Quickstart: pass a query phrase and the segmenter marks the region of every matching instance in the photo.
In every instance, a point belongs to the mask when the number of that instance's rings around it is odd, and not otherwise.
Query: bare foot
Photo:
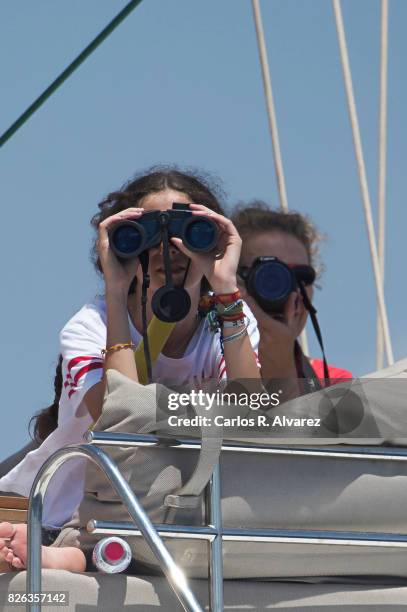
[[[27,549],[27,528],[26,524],[20,524],[12,525],[9,523],[0,523],[0,546],[4,541],[3,552],[3,558],[5,562],[9,564],[8,571],[13,571],[13,569],[23,569],[26,567]]]
[[[9,565],[6,560],[6,558],[10,550],[8,547],[8,544],[14,533],[14,526],[10,523],[0,523],[0,573],[9,572],[11,569]]]
[[[27,556],[27,525],[24,524],[12,525],[8,523],[0,523],[0,561],[1,559],[1,545],[3,541],[2,551],[4,560],[8,565],[4,571],[22,570],[26,568]],[[86,561],[84,554],[79,548],[69,547],[52,547],[42,546],[41,558],[42,568],[53,569],[65,569],[69,571],[80,572],[85,571]]]
[[[15,528],[11,523],[5,522],[1,522],[0,525],[0,573],[8,572],[12,570],[6,558],[7,558],[10,552],[9,543],[15,532]]]

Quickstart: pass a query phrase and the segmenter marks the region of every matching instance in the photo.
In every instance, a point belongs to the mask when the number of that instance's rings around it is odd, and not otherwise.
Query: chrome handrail
[[[325,446],[307,446],[294,442],[290,442],[297,445],[294,449],[285,442],[280,445],[248,444],[226,441],[222,446],[222,452],[237,452],[253,454],[260,454],[310,456],[326,457],[343,459],[380,460],[403,461],[407,460],[407,448],[393,447],[361,446],[357,445],[331,446],[327,442]],[[103,432],[90,430],[84,435],[87,442],[101,446],[155,447],[163,448],[163,442],[172,449],[199,450],[201,445],[200,439],[182,439],[168,436],[164,437],[151,434],[135,434],[116,432]]]
[[[306,530],[222,528],[221,515],[220,471],[218,465],[213,473],[206,496],[207,526],[193,527],[177,525],[155,525],[161,537],[172,538],[190,538],[207,540],[209,544],[209,581],[211,610],[216,611],[222,610],[223,590],[221,578],[223,573],[222,541],[257,542],[267,542],[336,545],[348,546],[407,547],[407,535],[375,532],[329,531]],[[255,444],[251,445],[235,442],[227,441],[222,444],[222,452],[231,452],[255,454],[302,456],[341,459],[407,461],[407,448],[348,446],[325,447],[274,445]],[[87,431],[86,440],[91,444],[106,446],[165,448],[169,446],[173,449],[186,450],[199,450],[201,443],[198,439],[180,439],[170,436],[163,437],[152,434],[136,434],[117,432],[92,431]],[[96,535],[109,534],[136,536],[140,534],[127,523],[117,523],[106,521],[90,521],[88,531]]]
[[[27,575],[27,593],[41,593],[41,529],[44,498],[50,481],[58,469],[68,460],[75,457],[82,457],[90,460],[102,470],[127,509],[134,522],[138,527],[157,559],[170,585],[174,591],[184,609],[188,612],[202,612],[202,609],[189,587],[184,574],[175,563],[153,525],[115,463],[104,451],[96,446],[86,445],[72,445],[56,451],[44,464],[37,475],[32,487],[29,499],[28,520],[28,552]],[[40,612],[42,604],[30,603],[28,609],[32,612]]]
[[[206,518],[209,526],[213,531],[215,535],[214,539],[209,541],[209,586],[210,608],[213,611],[223,611],[223,545],[222,528],[220,466],[218,462],[214,469],[212,476],[209,482],[206,497]]]
[[[163,438],[150,434],[132,434],[89,431],[85,437],[89,444],[67,447],[56,452],[44,465],[37,476],[30,495],[28,519],[29,523],[29,544],[27,578],[27,592],[40,592],[41,582],[40,552],[42,507],[44,497],[49,481],[57,469],[69,458],[78,456],[90,459],[102,469],[126,507],[138,528],[132,523],[118,523],[107,521],[90,521],[87,531],[96,535],[112,533],[120,535],[142,536],[146,539],[185,610],[201,610],[187,584],[183,574],[173,561],[162,541],[162,537],[203,539],[209,542],[209,579],[211,611],[216,612],[223,610],[223,574],[222,541],[236,541],[277,542],[309,544],[328,544],[362,546],[407,547],[407,535],[375,532],[328,531],[269,529],[234,529],[222,527],[221,514],[220,467],[216,466],[206,492],[207,526],[153,525],[112,459],[101,450],[98,446],[151,447],[163,448]],[[407,448],[371,447],[350,446],[330,448],[322,447],[300,447],[257,445],[246,445],[235,443],[224,443],[221,451],[278,455],[294,455],[343,459],[407,461]],[[165,437],[165,447],[183,450],[199,450],[201,441]],[[40,606],[31,603],[30,612],[39,612]]]
[[[262,542],[339,545],[388,547],[395,548],[407,548],[407,535],[396,533],[323,530],[299,530],[265,528],[261,529],[257,528],[250,529],[244,528],[222,528],[221,533],[223,541],[248,542]],[[173,539],[194,539],[212,542],[218,534],[218,529],[211,527],[193,527],[181,525],[153,524],[161,538]],[[133,523],[91,520],[88,524],[87,531],[92,535],[115,535],[123,537],[141,537],[142,533],[134,528]]]

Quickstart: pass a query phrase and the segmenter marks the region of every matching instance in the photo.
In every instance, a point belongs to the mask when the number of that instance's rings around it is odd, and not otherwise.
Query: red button
[[[120,543],[116,542],[109,542],[105,547],[103,551],[104,556],[108,562],[109,561],[114,562],[120,560],[124,556],[125,552],[123,547]]]

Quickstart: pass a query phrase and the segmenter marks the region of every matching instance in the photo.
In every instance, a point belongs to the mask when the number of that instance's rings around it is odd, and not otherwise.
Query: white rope
[[[259,0],[252,0],[252,4],[258,45],[264,88],[272,145],[275,169],[279,194],[280,206],[284,211],[288,211],[288,207],[285,181],[280,148],[275,108],[272,90],[270,73],[260,8]]]
[[[370,248],[373,269],[376,287],[376,294],[378,307],[383,327],[384,340],[388,364],[390,365],[394,363],[387,315],[383,291],[383,287],[373,222],[371,206],[361,141],[351,75],[342,15],[341,11],[340,0],[333,0],[333,4],[343,72],[349,112],[360,184],[365,216],[366,225]]]
[[[382,281],[384,285],[385,261],[385,227],[386,205],[386,160],[387,138],[387,75],[388,53],[388,0],[381,0],[381,32],[380,55],[380,98],[379,121],[379,151],[378,184],[378,254]],[[383,327],[381,321],[379,309],[377,307],[377,324],[376,367],[379,371],[383,366]]]
[[[288,204],[281,153],[275,109],[267,51],[266,47],[262,20],[259,0],[252,0],[252,5],[261,67],[268,118],[273,152],[273,156],[279,196],[280,206],[283,211],[288,212]],[[301,348],[305,355],[309,355],[309,350],[306,332],[304,329],[300,337]]]

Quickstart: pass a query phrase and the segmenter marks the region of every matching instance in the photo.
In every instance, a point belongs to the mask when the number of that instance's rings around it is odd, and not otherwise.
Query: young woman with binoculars
[[[54,451],[68,444],[83,442],[83,435],[101,413],[105,387],[104,372],[111,367],[137,382],[138,378],[133,349],[141,342],[143,327],[141,302],[143,281],[143,271],[138,257],[119,259],[112,250],[109,234],[114,227],[128,221],[141,221],[145,213],[171,210],[174,202],[189,206],[190,216],[208,220],[217,227],[217,246],[209,252],[188,249],[179,234],[169,238],[170,270],[174,287],[183,286],[189,297],[190,307],[185,316],[177,322],[152,369],[154,381],[172,380],[180,384],[210,378],[261,378],[257,361],[258,332],[255,320],[240,298],[236,278],[242,242],[232,222],[223,215],[218,199],[207,183],[193,174],[181,172],[175,169],[158,168],[126,184],[121,190],[110,194],[99,205],[100,212],[91,219],[98,236],[93,252],[95,263],[104,276],[105,295],[84,306],[66,325],[60,335],[62,360],[59,364],[57,391],[54,406],[58,405],[57,427],[49,433],[41,424],[48,419],[52,406],[36,422],[36,433],[42,433],[43,442],[0,480],[0,491],[28,496],[34,479],[42,464]],[[84,462],[76,459],[62,467],[46,498],[43,521],[46,526],[57,529],[69,519],[81,500],[84,478]],[[151,301],[154,295],[165,284],[168,274],[163,258],[163,245],[159,242],[148,249],[150,286],[147,290],[147,322],[153,317]],[[198,316],[199,300],[211,290],[220,333],[212,333],[207,318]]]

